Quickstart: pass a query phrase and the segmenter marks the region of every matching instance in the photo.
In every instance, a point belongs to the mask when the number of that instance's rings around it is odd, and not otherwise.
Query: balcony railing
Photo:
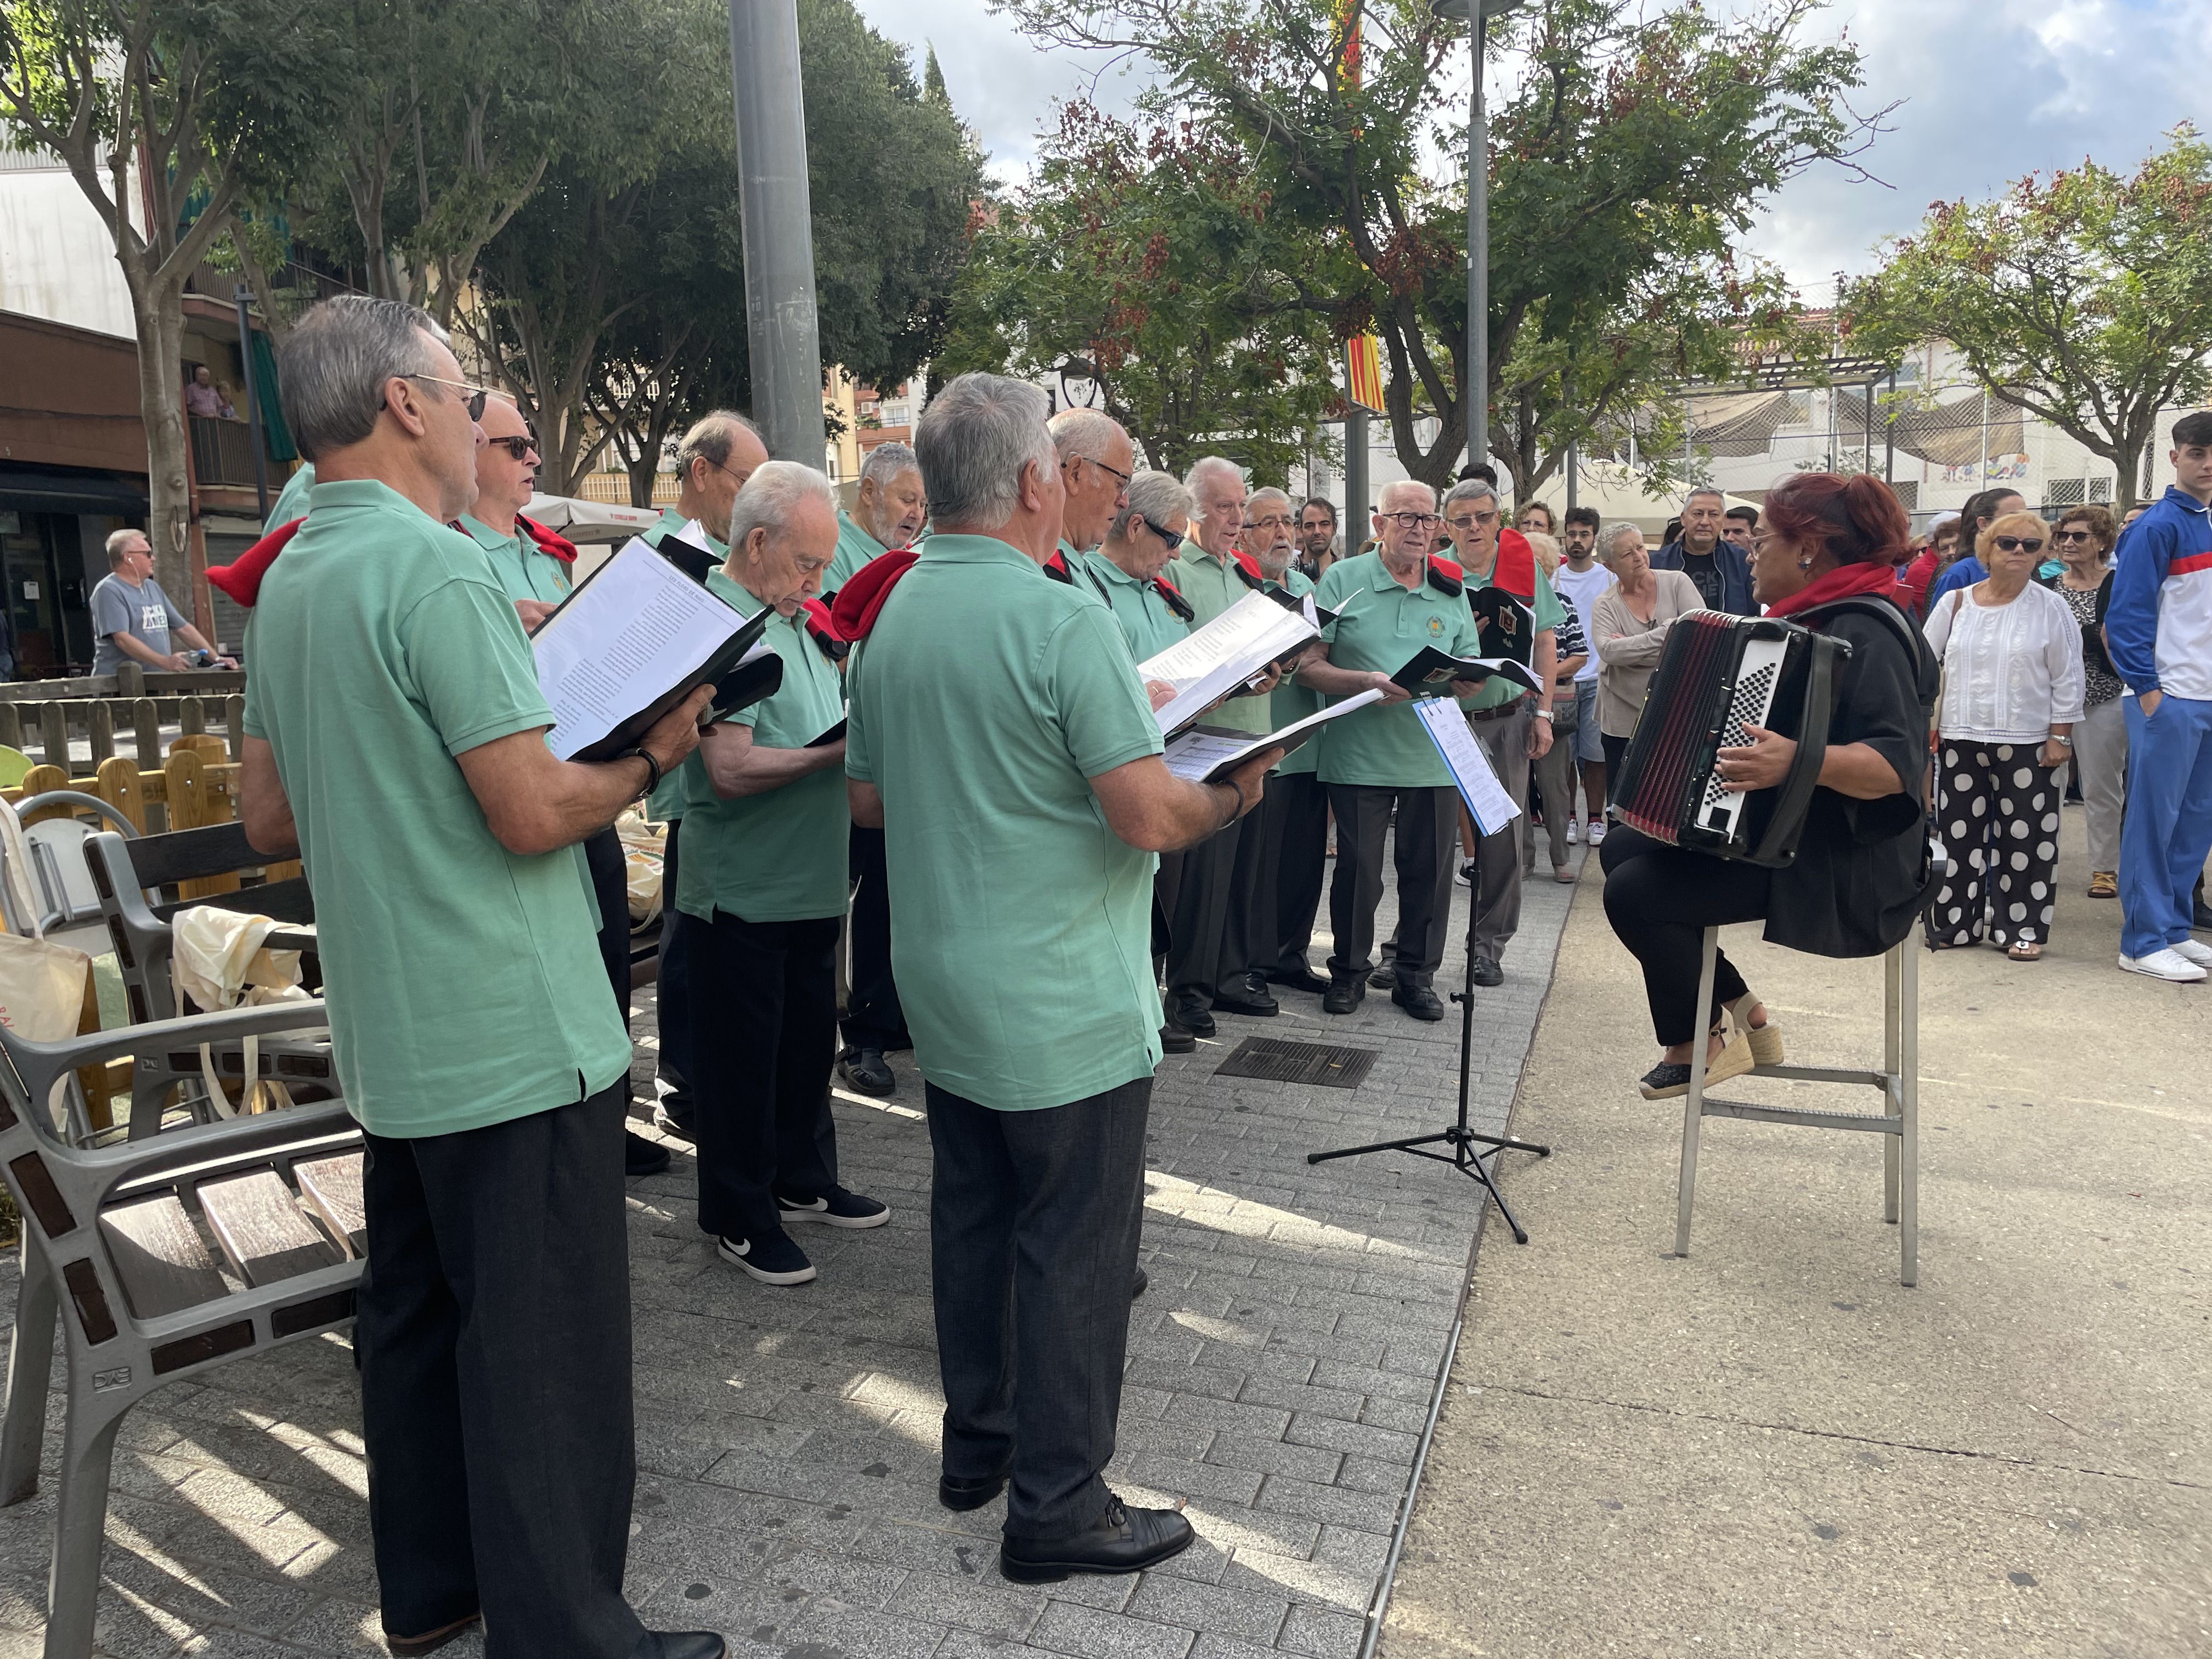
[[[252,428],[245,421],[190,416],[188,420],[195,477],[198,484],[252,488],[255,483]],[[278,481],[272,463],[270,467],[272,489]]]

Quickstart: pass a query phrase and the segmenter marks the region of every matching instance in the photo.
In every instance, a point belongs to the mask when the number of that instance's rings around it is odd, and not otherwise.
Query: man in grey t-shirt
[[[173,634],[194,650],[206,653],[213,660],[199,665],[237,668],[235,659],[221,655],[190,623],[154,578],[150,544],[143,531],[125,528],[111,534],[106,544],[112,573],[94,586],[90,601],[96,644],[93,673],[112,674],[126,657],[154,671],[177,672],[196,665],[170,647]]]

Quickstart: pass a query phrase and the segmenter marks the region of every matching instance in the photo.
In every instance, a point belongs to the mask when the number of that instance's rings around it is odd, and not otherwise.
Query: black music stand
[[[1475,1132],[1468,1126],[1473,1016],[1474,899],[1480,896],[1471,889],[1463,988],[1449,994],[1462,1008],[1457,1115],[1455,1123],[1435,1133],[1309,1154],[1308,1164],[1386,1152],[1402,1152],[1449,1164],[1480,1184],[1504,1217],[1516,1244],[1526,1244],[1528,1237],[1508,1206],[1483,1160],[1512,1149],[1548,1158],[1551,1149],[1547,1146]],[[1428,1150],[1440,1144],[1449,1147],[1449,1152]]]

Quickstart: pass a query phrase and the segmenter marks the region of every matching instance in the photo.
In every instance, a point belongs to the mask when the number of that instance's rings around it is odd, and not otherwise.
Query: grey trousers
[[[1240,820],[1182,853],[1170,896],[1162,889],[1168,915],[1170,938],[1164,964],[1167,1007],[1171,1017],[1181,1010],[1206,1012],[1227,966],[1224,952],[1242,823]]]
[[[1328,797],[1337,825],[1338,854],[1328,896],[1335,948],[1328,965],[1333,976],[1365,975],[1371,969],[1376,914],[1382,890],[1383,844],[1395,805],[1395,863],[1398,879],[1399,911],[1394,957],[1401,984],[1428,984],[1442,960],[1450,909],[1451,860],[1460,797],[1455,787],[1403,787],[1329,784]]]
[[[1152,1079],[1149,1075],[1079,1101],[1039,1110],[994,1110],[927,1084],[925,1101],[934,1161],[931,1204],[933,1301],[944,1394],[943,1474],[961,1480],[1011,1471],[1005,1533],[1012,1538],[1053,1539],[1082,1530],[1100,1518],[1109,1498],[1102,1472],[1114,1454],[1141,1211],[1146,1133]]]
[[[1523,796],[1524,872],[1533,869],[1538,842],[1548,840],[1551,863],[1555,868],[1568,864],[1567,826],[1573,822],[1578,776],[1576,752],[1576,727],[1571,724],[1565,733],[1554,730],[1553,745],[1542,759],[1532,763],[1532,771],[1542,795],[1545,823],[1540,830],[1526,813],[1527,799]]]
[[[2088,709],[2073,728],[2075,764],[2078,766],[2084,805],[2089,870],[2118,872],[2129,741],[2123,697],[2115,697]]]
[[[1517,929],[1522,902],[1523,819],[1517,819],[1504,830],[1480,838],[1473,857],[1476,868],[1471,938],[1474,953],[1498,961]],[[1530,766],[1527,755],[1528,732],[1534,719],[1531,702],[1524,697],[1506,718],[1471,722],[1472,729],[1506,793],[1525,811]]]

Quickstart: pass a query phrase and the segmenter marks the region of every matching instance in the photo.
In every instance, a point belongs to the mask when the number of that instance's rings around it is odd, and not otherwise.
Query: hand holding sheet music
[[[1530,691],[1540,690],[1540,683],[1531,667],[1508,658],[1459,658],[1430,647],[1424,647],[1391,677],[1394,682],[1413,692],[1417,698],[1451,695],[1451,683],[1456,679],[1480,683],[1493,677],[1502,677]]]
[[[1328,723],[1383,698],[1381,690],[1370,690],[1333,704],[1278,732],[1256,738],[1245,732],[1215,732],[1200,726],[1170,740],[1164,757],[1171,774],[1182,779],[1208,783],[1222,781],[1250,757],[1275,747],[1288,752],[1319,733]]]
[[[1485,836],[1498,832],[1520,816],[1521,808],[1504,789],[1458,706],[1449,700],[1432,698],[1416,702],[1415,711],[1447,765],[1473,817]]]
[[[1297,611],[1288,610],[1261,593],[1251,593],[1174,646],[1138,665],[1140,679],[1165,682],[1176,689],[1175,699],[1155,710],[1162,733],[1172,735],[1195,723],[1206,712],[1275,665],[1294,656],[1319,635],[1317,628]]]

